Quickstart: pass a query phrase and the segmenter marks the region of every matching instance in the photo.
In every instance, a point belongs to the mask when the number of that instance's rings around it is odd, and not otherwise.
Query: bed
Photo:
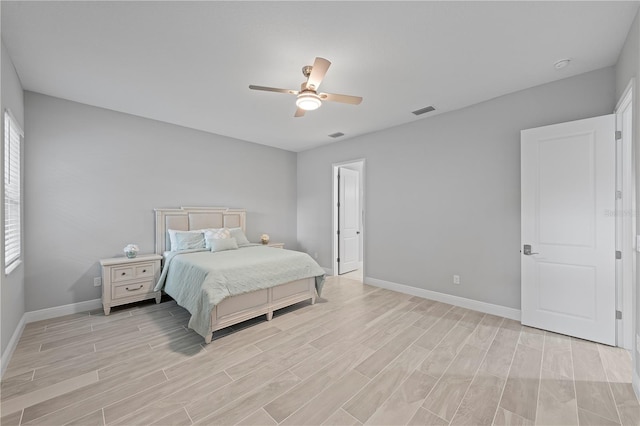
[[[213,252],[209,249],[196,248],[171,253],[169,230],[188,231],[225,228],[246,230],[246,210],[220,207],[184,207],[175,209],[156,209],[155,252],[163,256],[163,271],[154,291],[163,290],[192,314],[188,326],[204,337],[206,344],[210,343],[214,331],[233,325],[264,314],[271,321],[274,311],[309,299],[313,305],[321,291],[325,273],[313,259],[305,253],[269,247],[258,244],[245,245],[237,249]]]

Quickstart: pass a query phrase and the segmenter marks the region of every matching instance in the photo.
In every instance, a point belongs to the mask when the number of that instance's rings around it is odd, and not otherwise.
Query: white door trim
[[[616,201],[616,250],[622,251],[622,259],[616,267],[616,309],[622,312],[622,318],[617,320],[616,345],[632,351],[635,324],[634,293],[636,278],[636,255],[635,246],[636,224],[635,167],[633,143],[633,117],[629,116],[636,113],[633,109],[633,97],[635,80],[631,79],[619,100],[614,111],[616,115],[616,130],[622,131],[622,138],[616,142],[617,157],[616,172],[617,179],[616,189],[622,192],[622,198]]]
[[[362,212],[361,223],[361,237],[364,241],[366,237],[365,204],[366,206],[366,160],[363,158],[347,161],[333,163],[331,176],[332,182],[331,186],[332,188],[332,232],[331,236],[332,258],[332,275],[338,275],[338,266],[337,262],[338,246],[337,232],[338,222],[337,212],[338,196],[338,183],[337,181],[338,169],[345,166],[362,163],[362,172],[360,178],[360,183],[362,196],[360,200],[360,207]],[[365,245],[363,242],[361,255],[363,259],[363,277],[365,276],[366,260],[366,254]]]

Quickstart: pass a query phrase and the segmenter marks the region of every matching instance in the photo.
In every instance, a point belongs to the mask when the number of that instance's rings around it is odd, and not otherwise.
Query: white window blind
[[[4,157],[5,161],[4,186],[5,224],[4,222],[5,266],[5,274],[13,269],[13,265],[20,260],[21,252],[21,141],[24,134],[9,111],[6,110],[4,120]]]

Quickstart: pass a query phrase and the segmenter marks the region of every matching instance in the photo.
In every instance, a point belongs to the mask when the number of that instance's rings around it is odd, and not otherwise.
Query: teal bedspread
[[[228,251],[214,252],[202,250],[191,250],[166,253],[163,270],[154,291],[163,290],[191,313],[189,327],[205,338],[209,332],[210,315],[215,306],[228,297],[275,286],[300,279],[315,277],[317,294],[320,295],[324,281],[325,272],[308,254],[300,252],[256,245]]]

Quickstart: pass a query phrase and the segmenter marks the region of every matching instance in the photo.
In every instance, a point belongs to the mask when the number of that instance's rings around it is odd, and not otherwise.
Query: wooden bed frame
[[[230,297],[219,303],[212,311],[208,335],[204,338],[207,344],[211,342],[213,332],[258,316],[264,314],[269,322],[272,318],[274,311],[308,299],[314,304],[316,300],[315,277],[294,281],[270,288],[257,290],[252,292]],[[239,227],[246,233],[246,211],[242,209],[232,209],[221,207],[183,207],[176,209],[155,209],[155,222],[156,226],[155,239],[155,252],[161,255],[165,252],[170,250],[170,243],[167,229],[184,230],[182,231],[224,227],[231,228]]]

